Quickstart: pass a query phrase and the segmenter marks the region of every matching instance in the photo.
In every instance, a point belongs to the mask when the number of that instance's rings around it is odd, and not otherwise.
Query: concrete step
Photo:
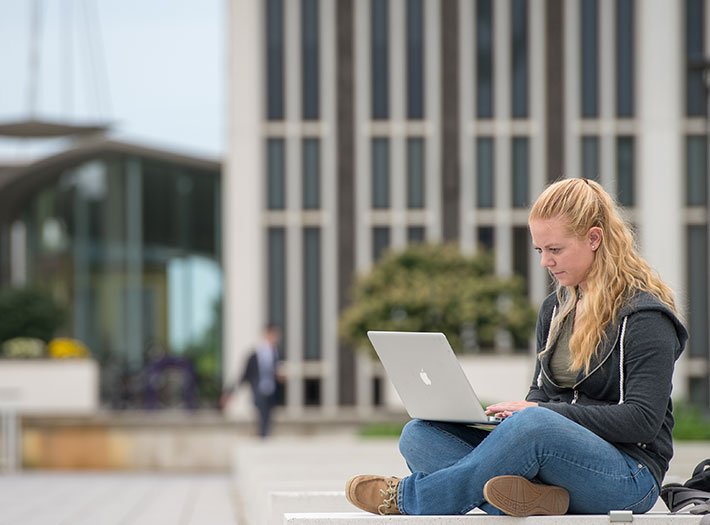
[[[554,516],[538,516],[519,518],[504,516],[491,516],[483,514],[471,514],[460,516],[379,516],[361,512],[357,513],[285,513],[283,525],[383,525],[387,523],[401,525],[553,525],[607,525],[612,522],[609,515],[576,515]],[[688,514],[677,515],[661,514],[637,514],[632,516],[633,521],[626,521],[635,525],[698,525],[702,517]]]

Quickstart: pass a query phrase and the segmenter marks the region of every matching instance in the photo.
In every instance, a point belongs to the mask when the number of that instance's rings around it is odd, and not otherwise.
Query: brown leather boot
[[[346,496],[349,502],[361,509],[374,514],[388,515],[389,514],[400,514],[397,504],[397,489],[400,478],[370,475],[361,475],[351,478],[346,484]]]
[[[562,515],[567,512],[569,504],[569,494],[566,489],[556,486],[534,483],[521,476],[506,475],[492,478],[485,484],[483,492],[486,500],[492,505],[510,516],[522,517],[534,515]]]

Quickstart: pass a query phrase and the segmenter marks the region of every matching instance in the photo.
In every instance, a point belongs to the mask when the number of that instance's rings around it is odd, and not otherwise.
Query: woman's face
[[[560,218],[531,220],[529,224],[533,245],[535,249],[541,256],[540,264],[549,271],[562,286],[579,286],[585,290],[585,281],[591,269],[595,257],[595,253],[602,239],[601,229],[597,227],[591,228],[584,237],[580,238],[569,234],[564,221]]]

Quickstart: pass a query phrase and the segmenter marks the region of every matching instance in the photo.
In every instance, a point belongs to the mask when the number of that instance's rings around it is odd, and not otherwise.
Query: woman
[[[411,420],[404,428],[398,445],[413,474],[401,479],[379,476],[357,476],[347,482],[346,494],[351,503],[364,510],[384,514],[464,514],[478,506],[487,513],[519,516],[573,513],[594,514],[624,509],[643,514],[654,505],[672,454],[672,405],[670,397],[673,369],[688,337],[676,311],[671,291],[635,250],[632,234],[611,197],[595,182],[583,179],[568,179],[554,183],[543,192],[531,209],[528,221],[533,244],[543,265],[557,281],[557,291],[546,298],[540,309],[536,329],[538,357],[533,381],[525,401],[502,402],[487,407],[487,413],[506,418],[491,432],[456,424]]]

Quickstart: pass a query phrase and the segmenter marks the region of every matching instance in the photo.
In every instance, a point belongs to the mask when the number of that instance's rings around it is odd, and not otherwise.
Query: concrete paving
[[[0,525],[233,525],[237,523],[231,479],[228,475],[174,475],[123,473],[87,473],[25,472],[0,476]]]
[[[252,442],[241,458],[243,467],[245,457],[250,457],[252,465],[247,471],[219,474],[171,474],[123,472],[81,472],[29,471],[0,475],[0,525],[80,525],[84,524],[119,525],[174,525],[247,525],[248,520],[239,520],[245,509],[241,509],[237,489],[241,485],[242,490],[253,480],[260,496],[251,503],[263,511],[253,525],[262,525],[268,518],[269,506],[268,492],[308,490],[342,490],[347,471],[352,470],[359,459],[359,466],[373,473],[381,468],[388,472],[400,469],[395,440],[391,442],[367,442],[356,444],[352,439],[301,439],[274,440],[255,446]],[[710,455],[710,443],[676,443],[676,454],[666,481],[683,481],[688,478],[695,464]],[[278,474],[279,468],[274,464],[289,465],[283,472],[293,474],[288,484]],[[311,516],[311,521],[292,521],[293,525],[315,525],[321,517]],[[281,512],[304,511],[300,508],[289,509],[289,504],[282,507]],[[666,512],[661,502],[655,511]],[[293,467],[300,464],[304,468],[300,473]],[[316,486],[314,480],[322,482],[323,486]],[[368,519],[359,515],[356,520]],[[338,474],[335,478],[323,479]]]

